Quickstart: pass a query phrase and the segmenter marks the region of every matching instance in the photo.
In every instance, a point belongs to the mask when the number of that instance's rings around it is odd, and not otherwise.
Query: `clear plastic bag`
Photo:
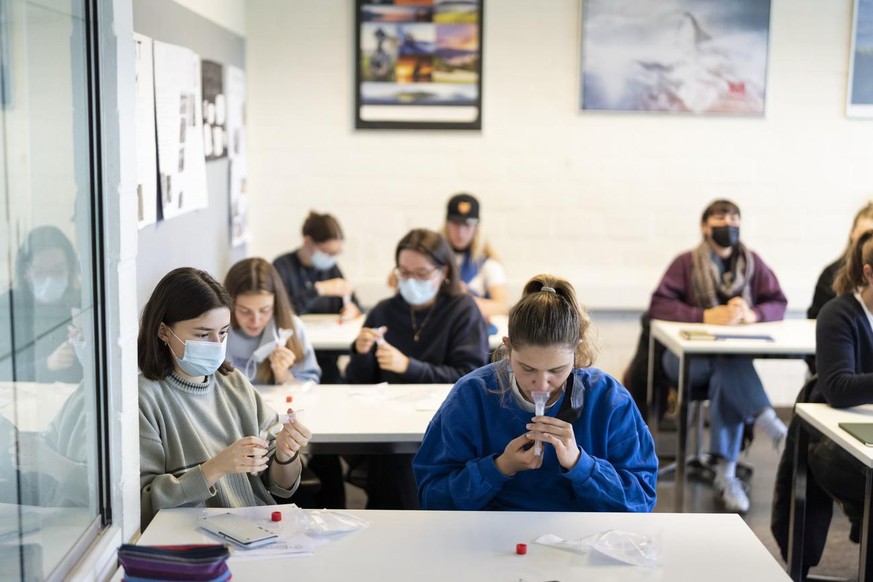
[[[663,557],[663,541],[661,532],[651,537],[636,533],[616,530],[609,530],[576,540],[567,540],[552,534],[546,534],[537,539],[536,543],[582,554],[594,551],[619,561],[629,564],[646,567],[655,567],[660,565]]]
[[[352,532],[368,527],[370,523],[353,515],[340,512],[327,510],[316,510],[314,511],[303,511],[298,517],[298,523],[306,534],[313,537],[335,536]]]

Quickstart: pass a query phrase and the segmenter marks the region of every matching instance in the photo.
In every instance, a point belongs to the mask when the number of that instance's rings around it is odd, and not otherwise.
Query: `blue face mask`
[[[400,294],[406,302],[413,306],[425,304],[433,300],[436,295],[438,290],[433,288],[433,284],[432,280],[419,281],[413,278],[403,280],[399,280],[398,283]]]
[[[311,255],[311,259],[313,266],[316,270],[328,270],[334,267],[337,261],[335,257],[316,249],[314,249]]]
[[[183,371],[190,376],[207,376],[215,373],[224,362],[226,357],[227,341],[215,342],[191,340],[182,340],[168,327],[170,331],[174,336],[185,344],[183,358],[179,358],[170,350],[176,362]]]

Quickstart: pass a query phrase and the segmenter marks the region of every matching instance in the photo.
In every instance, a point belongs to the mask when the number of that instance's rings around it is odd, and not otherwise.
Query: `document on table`
[[[702,330],[686,329],[680,331],[681,338],[688,340],[708,341],[736,339],[741,340],[754,340],[772,342],[775,340],[772,336],[765,334],[726,333],[716,332],[712,332],[708,330]]]

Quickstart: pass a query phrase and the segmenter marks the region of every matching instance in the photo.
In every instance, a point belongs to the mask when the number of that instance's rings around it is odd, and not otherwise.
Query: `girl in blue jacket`
[[[651,511],[655,505],[658,462],[650,433],[627,390],[606,373],[590,367],[594,350],[588,335],[590,320],[578,305],[573,287],[566,280],[542,274],[527,282],[521,300],[510,310],[508,334],[493,363],[460,378],[428,427],[413,465],[422,509],[581,511]],[[545,400],[543,414],[535,414],[537,396]]]

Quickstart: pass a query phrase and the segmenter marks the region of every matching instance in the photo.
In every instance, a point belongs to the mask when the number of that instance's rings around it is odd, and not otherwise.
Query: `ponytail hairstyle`
[[[512,347],[517,348],[528,346],[546,347],[551,346],[562,346],[574,351],[574,367],[587,367],[593,364],[596,354],[596,349],[590,337],[591,322],[584,308],[579,306],[574,289],[568,281],[552,275],[542,274],[534,277],[528,281],[523,290],[522,297],[509,311],[508,336]],[[492,361],[508,361],[509,348],[502,344],[494,353]]]
[[[189,267],[175,269],[163,277],[152,293],[143,310],[138,337],[138,363],[143,376],[151,380],[160,380],[168,376],[174,369],[174,359],[169,347],[158,335],[161,323],[171,328],[175,323],[197,318],[214,309],[226,308],[232,313],[232,301],[226,290],[207,272]],[[234,370],[233,365],[226,361],[218,368],[219,372],[225,375]]]
[[[310,237],[314,243],[319,244],[332,240],[338,240],[342,241],[344,239],[343,232],[337,219],[329,214],[320,214],[311,210],[303,224],[302,231],[302,235]]]
[[[294,353],[297,362],[304,361],[303,347],[300,342],[299,333],[294,321],[294,313],[286,290],[280,276],[275,267],[263,258],[249,258],[240,261],[233,265],[227,274],[224,285],[234,302],[239,295],[269,293],[274,296],[273,320],[277,328],[291,329],[295,332],[286,343],[286,347]],[[265,360],[259,364],[253,382],[260,384],[275,384],[275,379],[269,360]],[[235,309],[231,309],[231,325],[234,330],[239,330],[239,325],[235,315]]]
[[[837,295],[854,292],[857,288],[868,286],[863,274],[863,266],[868,265],[873,266],[873,230],[868,230],[861,235],[846,255],[841,266],[834,277],[833,290]]]

